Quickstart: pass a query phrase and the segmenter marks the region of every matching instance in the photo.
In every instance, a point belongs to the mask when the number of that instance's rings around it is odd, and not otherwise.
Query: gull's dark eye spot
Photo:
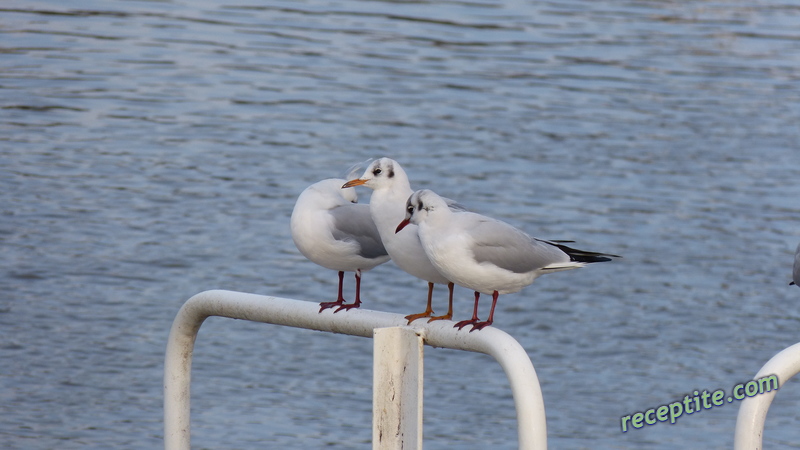
[[[383,171],[379,168],[375,168],[372,173],[373,173],[374,176],[377,176],[381,174],[382,172]]]

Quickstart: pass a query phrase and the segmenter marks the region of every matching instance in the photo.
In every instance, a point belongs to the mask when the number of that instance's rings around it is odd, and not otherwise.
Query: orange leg
[[[453,311],[453,299],[454,283],[448,283],[449,297],[449,302],[448,311],[445,315],[439,316],[434,316],[429,319],[428,323],[438,320],[448,320],[452,319]]]
[[[429,282],[428,285],[428,291],[427,306],[425,311],[421,313],[417,314],[412,314],[404,317],[408,320],[408,324],[410,324],[415,320],[422,318],[429,317],[433,314],[432,305],[432,295],[434,287],[434,284]]]

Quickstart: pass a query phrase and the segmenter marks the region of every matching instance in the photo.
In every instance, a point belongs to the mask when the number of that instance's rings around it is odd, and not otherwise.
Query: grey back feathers
[[[388,255],[380,238],[378,230],[371,218],[368,205],[356,204],[351,204],[334,207],[330,212],[334,219],[334,227],[332,232],[334,239],[339,240],[356,242],[360,247],[359,255],[366,258],[374,258]]]
[[[471,249],[475,259],[479,263],[486,262],[516,273],[525,273],[535,270],[544,268],[551,264],[562,263],[570,261],[569,257],[557,247],[535,239],[515,228],[503,222],[489,219],[480,221],[470,231],[474,240]]]

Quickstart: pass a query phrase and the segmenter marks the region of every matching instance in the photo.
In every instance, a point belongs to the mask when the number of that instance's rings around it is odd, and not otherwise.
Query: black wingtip
[[[569,255],[571,261],[586,263],[593,263],[610,261],[614,258],[621,258],[621,256],[610,254],[595,252],[585,251],[569,247],[560,243],[565,241],[543,241],[558,248],[568,255]]]
[[[600,256],[588,255],[583,253],[579,254],[575,254],[567,253],[570,257],[571,261],[586,263],[607,262],[612,260],[611,256],[619,257],[615,255],[604,256]]]

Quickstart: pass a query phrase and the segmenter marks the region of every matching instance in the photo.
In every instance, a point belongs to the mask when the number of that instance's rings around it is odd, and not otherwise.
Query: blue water
[[[344,175],[349,165],[385,155],[402,163],[416,187],[427,187],[542,238],[575,240],[577,247],[623,255],[622,260],[540,278],[523,292],[501,297],[494,324],[518,339],[531,357],[543,387],[550,448],[731,448],[738,403],[729,404],[622,434],[620,417],[683,399],[695,390],[727,390],[750,379],[772,355],[800,340],[800,290],[789,286],[794,249],[800,239],[800,6],[781,0],[709,2],[565,1],[554,2],[230,1],[4,1],[0,7],[0,160],[0,447],[14,449],[87,448],[156,448],[162,446],[162,359],[169,327],[182,303],[197,292],[218,288],[315,301],[333,300],[337,275],[305,260],[291,242],[288,223],[295,197],[318,179]],[[371,340],[211,317],[201,330],[196,347],[192,385],[192,438],[196,448],[369,448],[371,439]],[[425,348],[425,448],[516,448],[516,423],[510,391],[501,368],[485,355]],[[364,274],[364,308],[408,314],[424,309],[425,284],[386,264]],[[799,447],[800,392],[791,382],[780,390],[766,420],[765,447]],[[471,311],[471,292],[458,288],[455,316],[466,319]],[[444,308],[444,292],[438,290],[436,307]]]

